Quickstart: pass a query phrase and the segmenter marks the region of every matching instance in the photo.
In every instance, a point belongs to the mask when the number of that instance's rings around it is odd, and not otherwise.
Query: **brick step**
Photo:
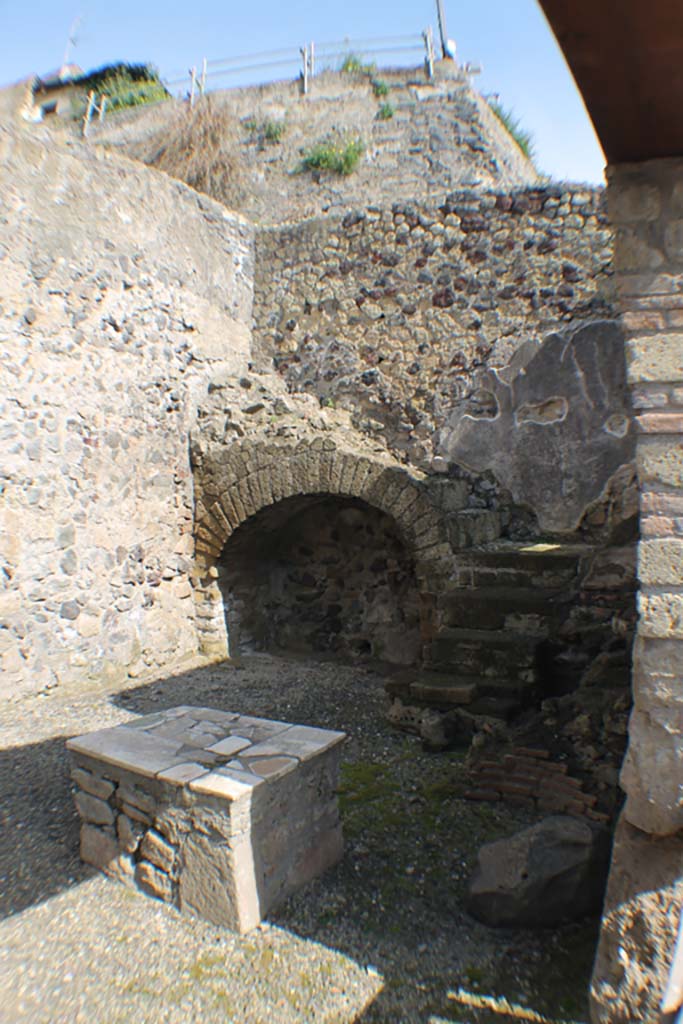
[[[419,704],[441,707],[455,707],[462,706],[467,707],[478,695],[478,679],[459,676],[452,674],[424,673],[409,685],[409,699]]]
[[[535,686],[538,674],[535,666],[520,664],[516,662],[507,661],[501,656],[497,657],[493,655],[488,659],[469,654],[456,658],[426,661],[428,666],[434,671],[445,671],[449,669],[461,676],[472,678],[478,678],[493,685],[507,685],[525,688]]]
[[[458,641],[461,645],[474,646],[484,645],[498,649],[506,649],[513,648],[517,649],[534,648],[538,641],[537,636],[514,633],[506,630],[470,628],[451,628],[447,630],[443,630],[443,634],[453,641]],[[440,639],[440,634],[436,639]]]

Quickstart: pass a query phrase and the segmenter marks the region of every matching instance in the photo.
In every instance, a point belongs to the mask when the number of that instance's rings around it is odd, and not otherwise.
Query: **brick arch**
[[[198,635],[202,652],[215,656],[228,655],[228,645],[216,564],[229,537],[248,519],[267,507],[291,497],[320,495],[356,498],[392,517],[414,560],[419,590],[426,595],[435,589],[435,580],[444,572],[452,554],[442,517],[427,498],[423,481],[397,462],[342,448],[330,438],[317,438],[292,444],[246,441],[233,445],[221,453],[221,461],[202,466],[196,488],[195,541],[195,591]]]

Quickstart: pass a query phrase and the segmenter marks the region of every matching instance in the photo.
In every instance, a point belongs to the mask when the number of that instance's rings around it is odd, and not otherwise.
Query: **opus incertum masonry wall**
[[[1,128],[2,161],[0,427],[7,473],[0,512],[0,670],[11,698],[64,685],[83,686],[172,670],[184,657],[227,651],[217,637],[225,615],[201,557],[221,526],[208,520],[215,501],[206,464],[238,461],[246,443],[257,457],[273,439],[280,446],[305,432],[312,445],[339,431],[351,450],[469,491],[466,514],[448,524],[451,506],[434,510],[444,526],[481,543],[515,531],[514,505],[529,511],[530,538],[549,530],[590,536],[626,580],[631,572],[632,447],[623,381],[623,343],[610,309],[611,243],[599,192],[547,186],[493,193],[480,186],[417,203],[405,202],[263,230],[174,180],[116,154]],[[329,493],[324,476],[315,471],[290,493]],[[253,487],[240,471],[225,482]],[[585,473],[587,449],[595,471]]]

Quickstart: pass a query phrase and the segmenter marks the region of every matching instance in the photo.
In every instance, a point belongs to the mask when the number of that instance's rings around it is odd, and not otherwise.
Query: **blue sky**
[[[241,54],[302,45],[309,40],[361,39],[418,34],[429,25],[437,29],[435,0],[375,0],[347,0],[342,4],[265,0],[250,3],[227,0],[205,0],[194,5],[178,0],[105,0],[35,0],[31,3],[0,0],[0,79],[7,84],[33,72],[44,73],[60,65],[73,19],[81,17],[71,58],[86,70],[117,60],[155,63],[166,79],[183,76],[191,65]],[[535,0],[444,0],[449,37],[456,41],[459,61],[480,64],[483,70],[474,83],[482,93],[496,93],[534,135],[538,167],[553,177],[575,181],[602,182],[604,159],[570,73]],[[279,77],[285,73],[272,72],[269,77]]]

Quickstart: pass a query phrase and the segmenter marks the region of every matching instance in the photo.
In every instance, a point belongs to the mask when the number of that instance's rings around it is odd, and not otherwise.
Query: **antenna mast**
[[[62,68],[66,66],[69,62],[71,49],[76,43],[76,33],[82,19],[81,15],[75,17],[70,26],[69,30],[62,63]]]

